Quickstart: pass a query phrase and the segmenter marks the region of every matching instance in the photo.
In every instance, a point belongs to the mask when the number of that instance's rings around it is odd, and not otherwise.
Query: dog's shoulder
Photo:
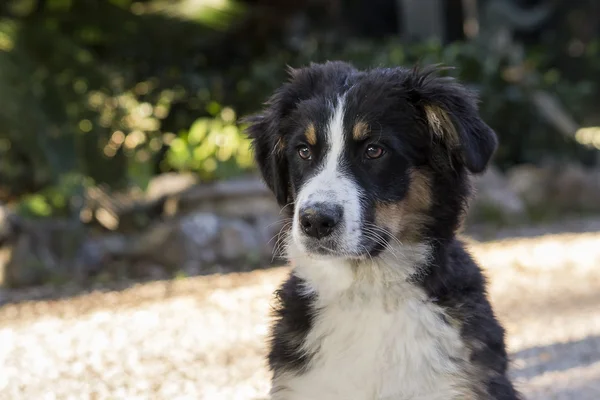
[[[314,300],[314,294],[307,291],[305,281],[291,272],[286,280],[275,293],[275,303],[273,309],[274,323],[271,330],[271,344],[268,359],[270,368],[274,371],[302,370],[310,360],[310,356],[303,351],[302,346],[313,324],[315,310],[313,306]]]
[[[505,331],[496,316],[487,295],[487,282],[481,266],[476,262],[468,250],[468,246],[462,240],[456,239],[446,247],[444,258],[445,263],[437,273],[432,274],[422,284],[429,297],[442,307],[459,329],[462,340],[469,349],[471,362],[479,379],[483,378],[479,385],[494,399],[515,399],[519,396],[506,376],[508,368],[508,357],[505,344]]]

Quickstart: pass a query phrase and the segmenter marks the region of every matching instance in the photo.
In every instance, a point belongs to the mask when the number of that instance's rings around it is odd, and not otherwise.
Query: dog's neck
[[[410,295],[411,291],[406,289],[414,286],[409,282],[417,278],[426,270],[431,258],[431,246],[425,242],[416,244],[391,245],[375,258],[354,259],[313,257],[302,252],[292,244],[288,247],[288,256],[294,269],[294,274],[306,282],[305,291],[306,296],[314,296],[321,305],[341,300],[349,300],[365,302],[374,301],[382,301],[387,304],[387,299],[401,299]]]

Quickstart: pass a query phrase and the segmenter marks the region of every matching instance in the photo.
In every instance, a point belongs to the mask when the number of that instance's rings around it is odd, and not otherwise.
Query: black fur
[[[274,327],[271,344],[271,349],[268,361],[272,371],[301,370],[310,360],[311,355],[301,351],[300,347],[311,327],[315,311],[312,306],[313,298],[309,295],[302,294],[302,280],[292,274],[277,292],[276,296],[279,303],[275,311],[276,317],[279,322]]]
[[[475,95],[453,80],[437,76],[435,68],[418,69],[390,68],[362,72],[343,62],[329,62],[291,71],[291,80],[280,88],[269,101],[264,113],[250,118],[249,134],[253,140],[257,163],[266,182],[281,206],[290,205],[284,209],[291,217],[295,195],[314,168],[313,164],[303,163],[294,155],[307,123],[314,123],[319,136],[331,114],[327,105],[342,93],[347,93],[344,126],[351,126],[359,119],[364,120],[385,144],[389,152],[385,159],[369,164],[358,161],[352,146],[362,146],[349,141],[345,164],[366,193],[364,214],[373,216],[376,202],[390,203],[403,200],[410,187],[409,170],[416,168],[430,175],[432,204],[428,209],[420,240],[431,244],[432,256],[425,272],[413,278],[415,284],[421,286],[432,300],[445,309],[449,316],[460,323],[463,341],[471,348],[471,361],[481,373],[480,379],[486,393],[480,397],[502,400],[519,399],[518,395],[507,377],[508,360],[504,340],[504,331],[496,319],[486,294],[485,281],[480,270],[456,236],[471,193],[469,175],[484,172],[497,146],[496,134],[479,118]],[[315,312],[312,306],[313,298],[304,294],[302,280],[292,274],[277,294],[280,302],[276,310],[269,360],[270,367],[276,374],[286,371],[299,371],[306,367],[311,355],[302,352],[299,347],[310,330]],[[436,134],[427,119],[426,107],[435,106],[448,114],[459,141]],[[317,147],[314,151],[315,164],[319,162],[320,151]],[[379,248],[371,247],[370,256],[376,256]]]
[[[459,240],[454,239],[446,246],[440,244],[435,249],[434,259],[429,266],[429,270],[418,282],[426,291],[431,299],[435,299],[436,303],[443,307],[453,318],[461,322],[461,336],[464,342],[472,347],[471,357],[470,361],[486,374],[484,385],[490,398],[500,400],[519,399],[518,395],[506,375],[508,364],[508,358],[505,346],[504,330],[495,317],[493,310],[486,296],[486,282],[480,270]]]

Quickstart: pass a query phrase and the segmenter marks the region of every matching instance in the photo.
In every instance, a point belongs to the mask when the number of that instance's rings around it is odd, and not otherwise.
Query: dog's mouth
[[[342,241],[334,239],[322,240],[317,240],[310,238],[300,238],[301,247],[307,255],[312,257],[330,259],[330,258],[356,260],[362,260],[376,257],[388,248],[390,241],[387,234],[380,234],[374,237],[366,232],[362,232],[358,244],[350,245]]]
[[[343,258],[349,255],[349,251],[343,249],[340,242],[335,240],[317,240],[310,238],[301,238],[300,240],[302,249],[310,256],[322,258]]]

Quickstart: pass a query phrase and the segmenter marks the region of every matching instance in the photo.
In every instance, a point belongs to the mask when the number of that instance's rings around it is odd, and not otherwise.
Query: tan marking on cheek
[[[440,107],[433,105],[428,105],[424,107],[427,121],[434,133],[438,136],[447,140],[450,145],[458,145],[459,141],[459,137],[455,126],[447,112]]]
[[[369,129],[368,125],[364,122],[363,121],[359,121],[354,125],[353,130],[353,139],[358,141],[361,140],[365,139],[368,135],[370,130]]]
[[[403,202],[406,209],[410,212],[416,212],[425,211],[429,209],[432,203],[431,180],[427,173],[418,169],[412,169],[410,173],[410,180],[409,189],[406,197]]]
[[[400,215],[401,217],[401,206],[402,202],[388,203],[379,203],[379,201],[376,205],[375,216],[375,222],[377,226],[382,227],[390,233],[396,236],[399,232],[401,227]]]
[[[315,146],[317,142],[317,138],[315,125],[312,122],[307,128],[305,132],[305,136],[307,141],[311,146]]]
[[[427,212],[430,208],[432,204],[431,180],[427,172],[419,169],[413,169],[410,173],[410,182],[407,194],[403,200],[393,203],[380,203],[376,204],[375,221],[376,225],[382,227],[401,241],[414,242],[419,240],[422,229],[429,219]]]

